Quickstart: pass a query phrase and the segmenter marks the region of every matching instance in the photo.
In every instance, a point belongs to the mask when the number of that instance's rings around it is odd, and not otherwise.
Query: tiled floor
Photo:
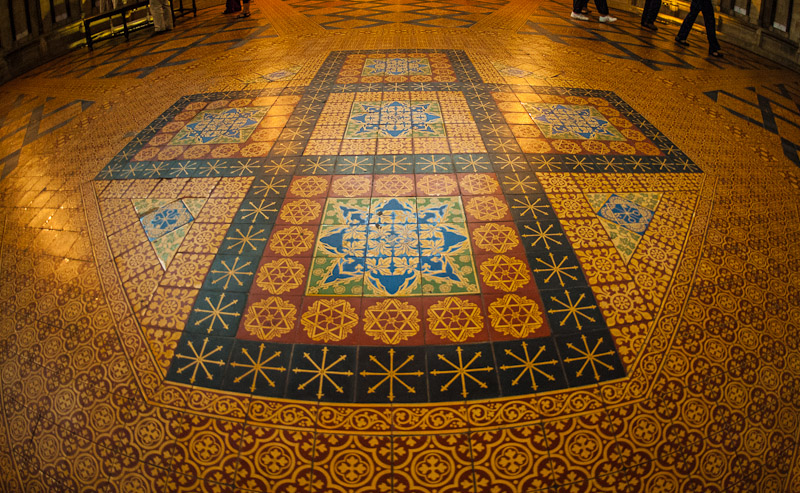
[[[171,35],[102,44],[91,54],[79,50],[2,87],[0,97],[0,211],[3,217],[0,256],[0,469],[4,491],[557,492],[800,491],[797,447],[800,382],[800,169],[800,90],[797,74],[725,44],[724,60],[707,60],[701,35],[694,32],[688,49],[673,46],[674,26],[662,26],[657,34],[639,31],[637,17],[622,12],[614,25],[572,21],[566,3],[524,0],[467,2],[332,2],[260,0],[247,21],[223,17],[214,5],[179,23]]]

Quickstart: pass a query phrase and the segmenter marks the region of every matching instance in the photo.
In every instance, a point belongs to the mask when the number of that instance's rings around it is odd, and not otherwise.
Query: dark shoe
[[[658,30],[658,28],[652,23],[642,23],[641,26],[643,28],[654,32]]]
[[[717,58],[723,58],[724,55],[718,50],[714,51],[709,52],[709,56]]]
[[[243,12],[236,17],[240,19],[250,17],[251,13],[249,12]]]
[[[688,42],[684,39],[680,39],[676,37],[674,40],[675,43],[681,46],[687,47],[690,46]]]

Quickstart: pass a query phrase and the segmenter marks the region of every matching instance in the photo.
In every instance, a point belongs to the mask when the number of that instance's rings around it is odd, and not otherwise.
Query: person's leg
[[[573,9],[571,14],[571,18],[585,21],[590,19],[583,13],[588,3],[588,0],[573,0]]]
[[[227,14],[241,11],[241,5],[240,0],[227,0],[226,4],[226,8],[224,12],[223,13]]]
[[[250,0],[242,0],[242,12],[237,17],[241,18],[245,18],[250,16]]]
[[[609,11],[608,7],[607,2],[606,0],[595,0],[595,4],[597,9],[600,16],[607,16],[609,15]]]
[[[719,52],[720,46],[716,36],[716,26],[714,8],[712,2],[709,0],[700,0],[703,18],[709,45],[709,53]]]
[[[150,0],[149,6],[153,20],[155,32],[162,32],[166,30],[164,14],[160,0]]]
[[[169,0],[160,0],[162,5],[164,20],[165,30],[172,30],[174,26],[173,25],[173,18],[171,8],[171,4]]]
[[[686,40],[700,10],[700,4],[698,0],[692,0],[689,12],[680,27],[677,35],[675,39],[681,41]]]
[[[661,7],[661,0],[646,0],[643,11],[641,20],[642,24],[653,24],[657,18]]]

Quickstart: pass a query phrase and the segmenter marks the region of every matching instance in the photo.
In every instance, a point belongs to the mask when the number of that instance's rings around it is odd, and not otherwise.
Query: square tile
[[[248,341],[236,340],[233,348],[222,388],[229,391],[259,395],[267,397],[281,397],[285,395],[289,364],[291,355],[290,346],[279,346],[256,341]]]

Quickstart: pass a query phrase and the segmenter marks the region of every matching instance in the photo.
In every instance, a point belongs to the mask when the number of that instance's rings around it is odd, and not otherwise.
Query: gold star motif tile
[[[248,309],[245,315],[244,324],[244,328],[247,333],[261,340],[270,340],[281,336],[289,332],[294,328],[296,320],[297,309],[291,302],[278,297],[270,297],[253,303]]]
[[[530,282],[531,278],[529,271],[524,262],[516,258],[500,254],[492,257],[480,265],[480,269],[483,280],[486,285],[495,289],[507,292],[515,291]]]
[[[396,344],[416,334],[419,330],[419,318],[417,309],[408,303],[391,297],[367,308],[364,313],[364,329],[366,333],[375,339],[387,344]]]
[[[495,223],[487,223],[475,229],[472,233],[473,240],[478,248],[495,253],[504,253],[512,249],[520,244],[519,237],[514,229],[506,225]]]
[[[256,282],[258,286],[272,294],[279,295],[290,291],[300,286],[304,279],[305,269],[302,264],[288,258],[281,258],[265,263],[258,271]]]
[[[484,326],[482,314],[478,305],[462,298],[448,297],[431,306],[427,311],[429,328],[432,333],[453,342],[463,342],[481,332]]]
[[[527,338],[543,325],[543,315],[537,303],[529,298],[515,294],[506,294],[489,305],[488,311],[492,327],[502,333],[517,338]]]
[[[323,299],[314,302],[301,317],[301,325],[311,339],[318,342],[332,342],[341,341],[351,334],[358,321],[358,316],[355,310],[349,302],[343,299]]]

